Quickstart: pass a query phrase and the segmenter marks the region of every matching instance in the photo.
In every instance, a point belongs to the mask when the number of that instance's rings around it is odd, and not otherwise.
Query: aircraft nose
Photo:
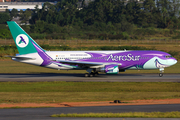
[[[175,60],[174,58],[174,64],[178,63],[177,62],[176,58]]]
[[[169,65],[173,65],[177,63],[177,60],[175,59],[169,59],[168,61]]]

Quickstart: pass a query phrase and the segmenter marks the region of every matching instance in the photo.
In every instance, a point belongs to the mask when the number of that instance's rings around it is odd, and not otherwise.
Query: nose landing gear
[[[163,75],[163,73],[159,73],[159,77],[162,77]]]
[[[164,68],[160,68],[159,71],[160,69],[159,77],[162,77],[163,76]]]

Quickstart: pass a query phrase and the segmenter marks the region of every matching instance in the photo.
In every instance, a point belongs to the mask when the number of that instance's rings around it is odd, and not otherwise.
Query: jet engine
[[[96,69],[97,72],[103,72],[107,74],[118,74],[119,72],[119,70],[118,65],[114,64],[110,64],[112,65],[105,65],[105,67],[99,68]]]

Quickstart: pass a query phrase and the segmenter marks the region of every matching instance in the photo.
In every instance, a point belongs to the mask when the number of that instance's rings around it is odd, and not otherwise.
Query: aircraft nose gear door
[[[159,77],[162,77],[163,76],[164,68],[160,68],[159,71],[160,69]]]

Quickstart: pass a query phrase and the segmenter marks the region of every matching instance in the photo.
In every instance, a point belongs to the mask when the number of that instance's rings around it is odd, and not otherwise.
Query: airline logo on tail
[[[16,42],[17,46],[21,47],[22,48],[26,47],[28,45],[29,41],[28,37],[25,35],[23,34],[21,34],[16,37]]]

